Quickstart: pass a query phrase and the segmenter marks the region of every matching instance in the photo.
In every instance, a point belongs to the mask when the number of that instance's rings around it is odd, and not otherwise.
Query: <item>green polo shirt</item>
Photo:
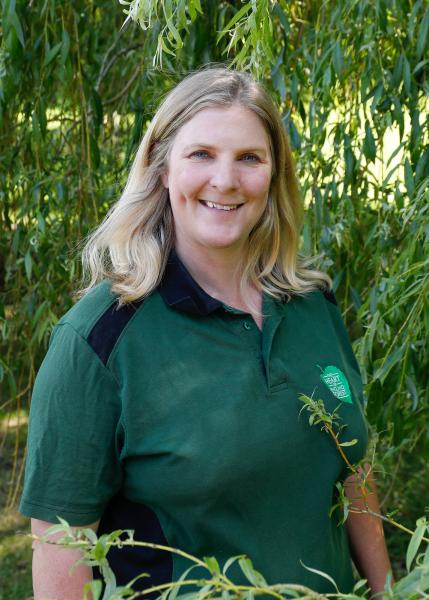
[[[204,293],[173,252],[159,288],[143,301],[119,308],[108,282],[102,283],[83,298],[58,322],[35,384],[31,407],[25,484],[20,510],[26,515],[55,523],[58,514],[75,526],[101,520],[100,532],[126,527],[136,530],[136,538],[170,545],[197,556],[216,556],[221,563],[231,556],[246,553],[269,583],[301,583],[321,592],[335,591],[327,580],[305,569],[303,565],[328,573],[345,593],[351,590],[353,582],[346,530],[329,512],[335,499],[335,483],[347,475],[344,463],[329,435],[317,426],[310,426],[299,395],[304,394],[323,400],[327,411],[336,411],[343,427],[340,441],[359,440],[345,449],[351,463],[363,458],[368,434],[363,413],[361,376],[333,294],[315,291],[283,303],[264,295],[262,333],[250,315],[226,306]],[[109,560],[121,584],[143,571],[152,574],[136,585],[137,589],[176,579],[190,564],[182,557],[152,550],[123,549],[111,551]],[[231,576],[240,581],[239,571],[232,569]]]

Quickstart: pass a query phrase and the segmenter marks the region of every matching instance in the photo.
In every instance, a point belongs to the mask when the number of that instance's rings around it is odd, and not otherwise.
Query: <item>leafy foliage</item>
[[[156,548],[162,551],[180,554],[189,560],[190,566],[177,581],[149,587],[144,591],[145,596],[151,592],[163,600],[174,600],[186,596],[187,600],[213,599],[232,600],[252,600],[257,596],[271,597],[280,600],[291,598],[322,600],[333,598],[340,600],[366,600],[368,596],[365,579],[356,583],[352,593],[343,594],[331,577],[325,573],[303,565],[307,569],[330,581],[333,592],[322,595],[302,585],[284,583],[268,584],[263,575],[255,569],[250,559],[244,555],[231,557],[221,566],[215,557],[205,557],[201,559],[173,548],[134,540],[131,532],[119,530],[99,537],[90,529],[73,529],[63,520],[59,518],[60,524],[50,528],[40,540],[71,548],[80,548],[83,557],[79,562],[92,566],[99,565],[105,585],[104,590],[100,580],[96,580],[85,585],[85,599],[91,591],[93,600],[118,600],[141,597],[141,593],[132,591],[136,579],[123,586],[117,586],[114,573],[108,565],[107,554],[112,546],[135,546]],[[382,600],[417,600],[426,598],[429,590],[429,550],[420,552],[424,532],[429,532],[428,522],[424,519],[420,519],[409,544],[407,555],[408,573],[393,585],[390,578],[387,582],[384,593],[378,596]],[[237,563],[248,584],[238,584],[228,577],[228,573],[233,563]],[[49,536],[63,533],[53,543]],[[413,570],[409,568],[412,559],[416,559]]]
[[[55,321],[69,307],[81,272],[75,245],[99,222],[123,186],[134,150],[161,97],[184,73],[210,62],[228,61],[262,78],[278,103],[293,147],[307,213],[302,242],[304,252],[321,254],[321,264],[333,275],[335,291],[354,342],[366,386],[368,419],[379,434],[379,467],[385,472],[386,510],[397,510],[411,527],[423,511],[429,460],[429,431],[427,427],[429,400],[427,339],[429,332],[428,290],[429,201],[428,47],[429,9],[423,0],[280,1],[268,0],[206,2],[178,0],[137,0],[115,4],[106,0],[66,3],[1,0],[3,35],[0,50],[0,309],[1,341],[0,378],[2,393],[0,411],[27,408],[29,393]],[[7,503],[12,504],[20,483],[23,446],[18,436]],[[403,544],[392,534],[399,558]]]

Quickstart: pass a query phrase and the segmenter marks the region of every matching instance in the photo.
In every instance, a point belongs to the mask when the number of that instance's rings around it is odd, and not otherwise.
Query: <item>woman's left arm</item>
[[[373,594],[381,593],[384,589],[387,574],[392,570],[385,542],[382,519],[366,513],[351,512],[354,510],[369,510],[374,513],[380,514],[380,509],[375,480],[370,467],[366,465],[366,474],[361,470],[362,475],[354,474],[345,480],[345,492],[351,502],[350,511],[346,523],[353,560],[361,576],[366,579]],[[366,482],[364,495],[362,491],[362,486],[363,476]]]

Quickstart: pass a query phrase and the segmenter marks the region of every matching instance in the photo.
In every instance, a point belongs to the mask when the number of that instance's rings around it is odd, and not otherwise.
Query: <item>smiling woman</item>
[[[267,205],[272,173],[272,164],[268,134],[258,116],[252,111],[237,104],[227,108],[204,109],[183,125],[176,135],[169,154],[167,170],[163,176],[164,185],[168,190],[175,228],[175,247],[180,256],[198,257],[202,252],[204,256],[222,256],[223,260],[235,265],[240,264],[251,232],[262,218]]]
[[[33,530],[41,532],[60,515],[75,526],[91,524],[101,532],[133,528],[136,539],[175,547],[195,556],[215,556],[222,564],[232,555],[247,554],[270,583],[289,582],[305,584],[322,593],[331,590],[329,582],[303,567],[303,563],[331,575],[344,593],[354,588],[350,552],[375,593],[381,591],[389,566],[380,523],[359,515],[349,515],[347,529],[329,516],[337,483],[347,477],[341,457],[329,439],[302,419],[299,395],[315,396],[343,422],[349,462],[357,462],[364,456],[367,439],[359,371],[326,275],[308,268],[298,255],[301,209],[291,154],[279,112],[260,84],[245,74],[218,67],[193,74],[180,83],[162,103],[140,145],[124,193],[89,240],[83,257],[91,278],[83,297],[56,325],[48,352],[37,378],[32,398],[25,484],[21,512],[33,518]],[[137,590],[177,580],[189,565],[181,555],[129,547],[109,551],[109,561],[120,585],[146,571],[152,576],[135,582]],[[35,597],[82,598],[82,584],[93,576],[86,566],[69,575],[69,567],[77,556],[38,545],[34,557]],[[348,394],[326,383],[326,373],[334,374]],[[355,503],[360,483],[349,479],[347,490]],[[375,491],[365,501],[375,510],[377,502]],[[242,580],[238,570],[230,576]]]

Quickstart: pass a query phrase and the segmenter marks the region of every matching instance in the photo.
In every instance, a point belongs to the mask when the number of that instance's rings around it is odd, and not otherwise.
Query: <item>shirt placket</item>
[[[275,356],[274,352],[275,348],[274,341],[284,318],[284,305],[268,296],[264,296],[263,303],[263,311],[264,317],[263,324],[261,350],[261,357],[265,370],[267,386],[270,391],[276,388],[287,384],[287,378],[284,369],[279,369],[279,364],[283,363],[284,357]],[[282,353],[286,353],[287,349],[282,348]]]

